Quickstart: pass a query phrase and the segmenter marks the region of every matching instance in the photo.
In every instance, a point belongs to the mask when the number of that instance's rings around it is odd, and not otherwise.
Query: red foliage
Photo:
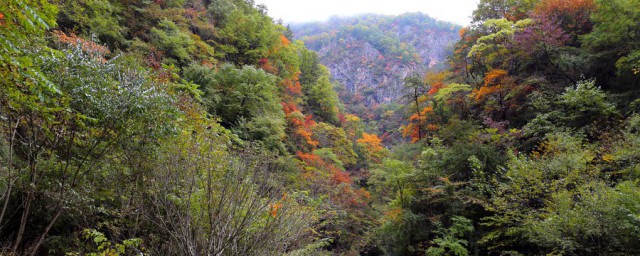
[[[316,155],[311,153],[297,152],[296,154],[298,158],[304,162],[308,165],[318,166],[321,161],[323,162],[320,157]]]
[[[299,111],[296,104],[295,103],[287,102],[281,102],[282,107],[283,105],[283,110],[285,114],[287,116],[293,112],[298,111]]]
[[[477,102],[481,102],[490,97],[498,98],[500,102],[506,95],[509,86],[505,86],[503,80],[507,77],[508,73],[506,70],[500,69],[493,69],[485,74],[484,85],[478,89],[473,91],[474,98]]]
[[[307,115],[305,118],[304,126],[307,128],[311,128],[311,127],[316,125],[316,122],[312,119],[312,115]]]
[[[347,183],[351,184],[350,183],[352,182],[349,174],[343,171],[337,170],[338,169],[334,170],[333,171],[332,181],[336,184]]]
[[[333,165],[328,163],[318,156],[312,153],[297,152],[296,154],[298,158],[302,161],[308,166],[314,167],[319,170],[323,170],[327,171],[331,174],[330,176],[330,180],[333,185],[336,185],[344,183],[351,184],[352,180],[349,174],[345,172],[340,170]]]
[[[163,56],[162,52],[158,51],[154,49],[151,49],[145,59],[146,64],[153,69],[156,70],[160,69],[162,66],[162,62]]]
[[[512,47],[527,55],[535,53],[538,48],[542,45],[556,47],[564,45],[571,39],[571,36],[562,29],[556,17],[543,17],[539,16],[532,25],[522,30],[515,33]]]
[[[596,8],[595,2],[592,0],[543,0],[534,8],[533,15],[538,21],[543,22],[546,20],[553,20],[558,22],[565,31],[575,31],[578,35],[588,33],[592,27],[590,20],[590,16]]]
[[[298,80],[290,79],[283,79],[282,84],[285,88],[287,93],[292,97],[297,97],[302,96],[302,87]]]
[[[280,34],[281,44],[286,47],[287,46],[291,43],[289,39],[283,34]]]
[[[384,141],[389,138],[390,138],[391,134],[389,132],[385,132],[380,136],[380,140]]]
[[[96,43],[90,40],[86,40],[72,33],[68,35],[63,32],[59,30],[55,30],[51,32],[54,37],[58,42],[72,46],[77,47],[75,46],[80,46],[82,50],[92,55],[92,56],[101,58],[105,55],[110,53],[110,50],[105,46]]]
[[[506,120],[509,115],[518,109],[520,109],[526,101],[526,96],[534,90],[534,87],[530,85],[523,85],[519,84],[516,78],[508,75],[507,71],[499,69],[493,69],[486,73],[483,86],[473,91],[472,95],[477,104],[483,107],[486,114],[490,117],[496,120]]]
[[[259,68],[263,69],[265,72],[273,74],[278,74],[279,71],[278,70],[275,66],[271,65],[271,64],[268,59],[264,58],[261,58],[259,62]]]
[[[347,120],[346,119],[344,114],[343,113],[339,113],[341,114],[338,114],[339,121],[341,125],[346,123]]]
[[[312,133],[310,130],[302,128],[298,128],[297,130],[296,128],[295,134],[299,136],[309,145],[313,148],[317,147],[319,144],[319,142],[313,139],[312,134]]]
[[[275,218],[277,215],[278,210],[283,206],[281,203],[273,203],[269,205],[270,209],[269,213],[271,217]]]
[[[436,131],[440,128],[438,127],[440,126],[432,124],[428,124],[426,128],[427,128],[428,131]]]
[[[465,38],[466,33],[467,33],[469,28],[467,27],[463,27],[463,28],[459,30],[459,34],[460,38]]]
[[[282,102],[283,109],[287,118],[289,127],[294,133],[289,135],[298,145],[304,148],[311,150],[315,149],[319,144],[319,142],[313,139],[312,128],[317,124],[313,121],[311,116],[305,116],[298,110],[297,106],[293,103],[286,103]]]
[[[418,113],[414,113],[409,119],[409,123],[403,127],[402,131],[403,137],[409,137],[412,139],[412,143],[418,142],[421,138],[425,138],[427,131],[431,130],[427,128],[429,116],[433,113],[433,108],[430,106],[424,108]]]
[[[199,14],[197,10],[193,8],[188,8],[186,9],[185,10],[185,16],[190,19],[193,20],[198,18]]]
[[[436,93],[445,86],[444,85],[443,83],[439,83],[441,84],[436,84],[432,85],[429,91],[428,90],[428,95],[432,95]]]

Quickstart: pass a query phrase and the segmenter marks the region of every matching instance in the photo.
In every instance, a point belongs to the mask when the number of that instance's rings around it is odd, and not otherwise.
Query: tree
[[[510,159],[507,164],[504,182],[498,184],[491,198],[485,208],[492,213],[483,219],[483,225],[491,226],[491,231],[485,234],[480,243],[492,251],[515,251],[526,254],[538,254],[541,246],[528,239],[528,227],[524,224],[529,220],[536,220],[542,218],[546,203],[554,194],[567,188],[579,187],[587,181],[593,178],[593,168],[590,164],[595,156],[589,145],[584,145],[582,139],[565,133],[553,133],[548,135],[545,141],[539,146],[539,150],[534,152],[530,156],[524,155],[517,156],[509,155]]]
[[[426,99],[425,95],[427,91],[426,85],[416,76],[410,76],[405,79],[405,88],[409,88],[409,92],[406,97],[410,103],[411,112],[414,112],[411,116],[409,125],[405,126],[403,130],[403,137],[411,136],[413,142],[421,140],[425,135],[427,131],[426,122],[428,113],[432,112],[432,108],[427,106],[422,107],[422,105],[426,105]]]
[[[3,163],[6,168],[0,168],[7,176],[3,179],[2,196],[3,202],[0,214],[0,227],[3,225],[18,175],[16,168],[18,159],[15,154],[15,147],[21,143],[21,138],[17,136],[24,115],[31,111],[46,111],[48,107],[40,100],[46,96],[56,95],[60,93],[59,89],[41,73],[38,66],[34,65],[32,59],[35,55],[30,53],[35,47],[29,44],[37,41],[33,39],[43,35],[45,31],[55,24],[55,17],[57,10],[54,5],[39,1],[31,1],[13,0],[4,3],[0,8],[0,45],[3,49],[0,53],[0,73],[2,77],[0,81],[0,119],[4,120],[0,129],[2,135]]]
[[[171,117],[173,109],[169,103],[171,99],[160,85],[151,80],[144,71],[130,69],[128,65],[114,61],[105,61],[97,52],[85,52],[80,44],[74,47],[39,57],[36,62],[42,69],[51,82],[58,86],[60,93],[53,95],[23,95],[39,98],[40,107],[36,108],[23,103],[21,108],[8,109],[9,120],[15,120],[13,135],[21,146],[14,148],[15,154],[21,156],[22,162],[14,162],[15,174],[10,173],[10,179],[15,181],[22,195],[22,202],[14,211],[21,213],[15,236],[12,250],[17,251],[27,244],[23,239],[27,237],[37,237],[29,248],[32,255],[36,254],[50,231],[65,212],[80,207],[84,195],[79,195],[73,191],[93,188],[94,177],[103,171],[106,156],[112,154],[115,149],[125,145],[125,141],[147,140],[152,141],[154,134],[159,136],[166,127],[165,119],[157,116]],[[32,214],[39,210],[47,211],[46,226],[41,230],[25,228],[32,223]],[[38,208],[37,202],[42,194],[46,196],[46,207]]]
[[[583,42],[591,49],[593,53],[597,53],[598,60],[607,64],[595,63],[597,74],[603,74],[598,77],[598,81],[605,81],[609,78],[602,75],[609,75],[608,71],[614,63],[617,74],[621,80],[619,86],[626,89],[637,88],[640,78],[638,70],[640,69],[640,46],[638,37],[640,30],[638,22],[640,19],[640,2],[629,0],[596,0],[596,12],[593,13],[592,20],[594,24],[593,31],[583,37]]]
[[[243,139],[262,142],[270,149],[282,152],[286,151],[282,142],[284,136],[285,122],[283,109],[278,99],[277,77],[250,66],[245,66],[241,69],[237,68],[230,64],[225,64],[209,78],[197,75],[196,69],[190,69],[190,76],[193,81],[202,83],[200,88],[204,93],[204,99],[210,113],[221,118],[221,125],[231,129]]]
[[[570,39],[574,42],[578,42],[578,36],[591,32],[593,25],[590,19],[591,14],[595,11],[596,7],[594,0],[579,0],[573,1],[551,0],[542,0],[534,8],[532,16],[542,23],[546,20],[551,20],[557,22],[564,31],[571,33]]]
[[[481,0],[477,8],[473,13],[473,23],[477,24],[492,19],[499,19],[503,18],[508,20],[514,22],[526,17],[526,15],[533,7],[538,0]]]
[[[349,140],[345,132],[342,128],[336,127],[326,123],[321,122],[313,127],[313,136],[319,142],[318,146],[321,148],[330,148],[334,154],[335,153],[337,157],[344,165],[348,166],[352,165],[356,163],[358,157],[353,149],[354,146],[352,141]]]
[[[193,55],[196,49],[193,41],[189,35],[182,32],[174,22],[165,18],[158,23],[157,28],[152,28],[151,30],[152,42],[157,45],[158,49],[165,52],[169,56],[177,60],[180,65],[187,66],[192,59],[191,55]]]
[[[509,70],[513,70],[516,68],[517,62],[511,55],[507,46],[512,42],[514,34],[518,31],[530,25],[532,21],[531,19],[524,19],[513,22],[504,18],[500,19],[490,19],[483,22],[482,25],[487,31],[486,35],[479,37],[469,51],[467,58],[472,58],[477,59],[479,65],[483,65],[487,69],[495,69],[497,68]]]
[[[438,91],[434,96],[434,100],[438,102],[445,112],[447,112],[458,115],[460,118],[464,119],[468,114],[469,108],[468,104],[467,99],[468,94],[472,91],[471,86],[466,84],[461,84],[453,83],[445,86]]]
[[[299,81],[303,85],[311,85],[317,82],[323,72],[323,68],[320,68],[320,64],[317,53],[309,50],[305,50],[300,52],[300,61],[301,59],[300,68],[301,73]]]
[[[306,106],[308,111],[324,121],[335,125],[338,124],[339,102],[338,95],[334,90],[333,85],[329,79],[329,73],[326,67],[322,66],[318,66],[320,75],[318,79],[311,84],[303,85],[303,91],[306,96]]]
[[[411,188],[411,178],[415,170],[411,164],[399,160],[391,159],[384,159],[380,168],[372,170],[372,174],[369,180],[369,182],[377,191],[380,195],[387,196],[389,200],[393,200],[395,205],[402,208],[404,207],[408,207],[411,200],[409,197],[412,193]]]
[[[34,50],[34,44],[40,46],[42,42],[34,39],[39,39],[38,37],[43,35],[45,31],[55,25],[55,16],[57,12],[56,6],[46,2],[41,1],[23,0],[11,0],[0,6],[0,45],[3,49],[0,53],[0,60],[4,64],[0,66],[0,71],[5,79],[2,79],[3,91],[7,95],[13,95],[8,91],[12,89],[9,85],[13,81],[18,81],[25,78],[28,79],[38,94],[57,93],[59,92],[56,87],[41,74],[33,63],[32,59],[34,56],[28,53]]]
[[[429,256],[436,256],[447,255],[464,256],[469,255],[467,248],[469,242],[463,238],[474,230],[472,222],[467,218],[459,216],[454,216],[451,221],[452,223],[449,228],[445,229],[441,227],[438,232],[439,234],[438,238],[433,240],[434,246],[429,247],[425,253]]]
[[[640,238],[637,229],[640,224],[638,219],[640,209],[636,203],[640,198],[639,187],[632,182],[626,181],[612,187],[601,181],[590,182],[572,190],[565,190],[554,193],[541,218],[535,218],[527,219],[528,231],[531,236],[531,240],[543,247],[550,253],[575,254],[599,254],[603,253],[626,254],[635,254],[640,252],[640,248],[635,241]]]
[[[528,135],[541,136],[546,133],[553,132],[564,127],[581,130],[591,137],[598,137],[601,132],[605,131],[604,127],[611,125],[611,122],[619,113],[615,105],[611,103],[606,93],[600,88],[595,86],[595,80],[579,81],[575,86],[565,88],[565,92],[558,96],[552,101],[543,106],[549,109],[539,114],[525,126],[525,130]]]
[[[230,14],[239,8],[234,4],[232,0],[212,0],[207,7],[207,12],[215,21],[216,25],[220,26],[224,26],[227,22]]]
[[[473,91],[472,95],[477,103],[484,107],[484,113],[494,119],[506,121],[512,109],[514,109],[523,104],[522,94],[526,94],[532,89],[528,88],[517,88],[520,87],[514,79],[515,78],[509,76],[507,70],[497,69],[493,69],[485,75],[485,82],[483,86]]]
[[[361,147],[360,154],[365,156],[366,162],[380,163],[387,154],[387,150],[381,145],[381,141],[378,136],[374,134],[369,134],[363,131],[362,138],[357,140],[358,145]]]
[[[248,150],[236,156],[229,154],[219,136],[208,132],[204,127],[194,127],[194,133],[186,133],[166,141],[160,150],[155,168],[157,172],[150,174],[147,197],[150,201],[147,216],[168,241],[161,249],[163,254],[200,255],[280,255],[296,247],[297,243],[304,239],[312,217],[307,208],[301,206],[283,190],[281,185],[284,173],[277,166],[269,156]]]
[[[239,65],[250,65],[257,64],[260,59],[267,57],[268,52],[279,39],[280,34],[276,31],[271,19],[253,6],[253,2],[236,1],[237,9],[235,9],[225,15],[223,26],[218,33],[217,48],[224,56],[221,58],[226,61],[235,63]],[[221,1],[215,1],[214,3],[223,2]]]
[[[76,33],[87,38],[91,38],[109,46],[112,49],[126,49],[130,42],[126,39],[128,31],[127,27],[123,26],[123,10],[128,7],[122,5],[116,1],[103,0],[95,1],[89,1],[83,0],[79,1],[55,0],[54,2],[59,6],[58,25],[68,33]]]

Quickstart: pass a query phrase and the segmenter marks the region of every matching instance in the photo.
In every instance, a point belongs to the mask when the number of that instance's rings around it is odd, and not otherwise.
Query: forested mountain
[[[414,143],[397,146],[369,178],[375,207],[383,212],[376,232],[381,255],[635,255],[640,254],[640,221],[639,138],[640,54],[640,0],[481,0],[471,26],[462,29],[447,70],[404,82],[412,91],[404,107],[406,117],[402,131]]]
[[[347,92],[354,94],[362,94],[366,105],[385,103],[396,101],[402,97],[404,79],[408,76],[414,74],[423,74],[430,69],[444,69],[446,57],[452,53],[452,45],[459,37],[458,32],[461,27],[450,23],[439,21],[421,13],[407,13],[397,16],[391,16],[368,14],[355,17],[343,18],[333,17],[329,21],[323,22],[296,24],[291,25],[294,36],[304,42],[308,48],[317,52],[320,58],[320,62],[329,68],[334,78],[342,84]]]
[[[366,169],[385,153],[376,135],[363,133],[359,119],[344,112],[331,83],[328,70],[318,63],[316,54],[288,36],[292,33],[266,16],[264,7],[245,0],[190,0],[144,1],[112,0],[11,0],[0,3],[0,132],[0,182],[1,186],[0,223],[0,254],[17,255],[285,255],[306,255],[312,253],[358,251],[359,241],[372,219],[366,215],[370,194],[359,185],[351,170]]]
[[[307,44],[294,39],[292,30],[266,16],[266,9],[250,0],[4,0],[0,7],[0,255],[528,255],[640,255],[640,2],[636,0],[481,0],[469,27],[459,29],[414,13],[397,17],[371,16],[331,21],[350,25],[329,27],[331,23],[310,25],[304,33],[318,36]],[[365,88],[357,83],[341,85],[331,79],[343,76],[322,65],[321,60],[348,47],[360,49],[344,56],[364,56],[408,71],[387,87]],[[405,36],[416,42],[430,42],[460,35],[443,64],[444,52],[434,53],[431,47],[402,43]],[[416,72],[426,61],[425,55],[443,65],[423,74]],[[394,73],[358,64],[361,74]],[[408,36],[425,32],[426,38]]]

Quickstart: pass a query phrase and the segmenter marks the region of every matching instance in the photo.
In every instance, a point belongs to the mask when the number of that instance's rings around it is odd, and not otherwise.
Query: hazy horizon
[[[442,21],[446,21],[465,26],[470,23],[472,11],[477,7],[479,0],[450,0],[445,2],[436,0],[398,0],[394,1],[376,0],[335,0],[315,1],[301,0],[297,1],[283,0],[256,0],[256,4],[263,4],[267,7],[269,16],[276,20],[280,19],[285,23],[297,24],[301,23],[326,21],[332,17],[350,17],[365,14],[399,15],[405,13],[416,12],[420,12]]]

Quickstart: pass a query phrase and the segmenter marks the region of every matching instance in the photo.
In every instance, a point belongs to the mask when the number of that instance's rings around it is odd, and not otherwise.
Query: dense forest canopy
[[[636,0],[481,0],[468,27],[460,28],[414,12],[394,17],[370,15],[291,28],[266,16],[266,7],[249,0],[4,0],[0,10],[0,255],[543,255],[640,255],[640,36],[640,2]],[[365,56],[384,64],[381,72],[393,73],[410,65],[421,66],[401,75],[401,89],[389,89],[379,80],[357,92],[334,72],[343,56],[361,56]],[[375,75],[380,66],[365,58],[357,67]],[[394,100],[384,100],[384,90],[394,90]],[[436,51],[443,59],[425,61]]]

